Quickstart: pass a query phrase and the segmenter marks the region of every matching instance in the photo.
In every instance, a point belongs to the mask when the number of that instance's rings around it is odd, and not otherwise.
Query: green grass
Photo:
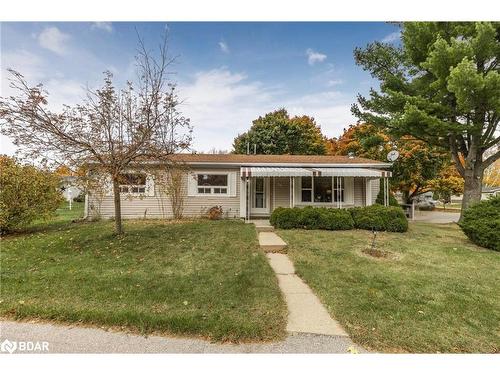
[[[206,337],[220,341],[251,341],[276,339],[285,336],[286,307],[280,293],[275,276],[259,248],[254,227],[235,221],[199,221],[171,223],[158,221],[125,221],[126,234],[120,238],[113,235],[113,223],[109,221],[73,223],[69,221],[80,214],[63,209],[51,223],[39,224],[26,233],[9,236],[2,240],[1,257],[1,290],[0,315],[16,319],[31,318],[114,327],[144,333],[164,333]]]
[[[289,255],[294,262],[297,272],[315,291],[334,317],[341,323],[356,342],[370,349],[385,352],[500,352],[500,253],[480,248],[470,243],[455,224],[441,225],[421,223],[412,223],[407,233],[380,233],[377,238],[377,248],[391,252],[387,258],[374,258],[361,252],[371,243],[371,232],[358,230],[333,232],[326,231],[284,230],[277,232],[289,243]]]

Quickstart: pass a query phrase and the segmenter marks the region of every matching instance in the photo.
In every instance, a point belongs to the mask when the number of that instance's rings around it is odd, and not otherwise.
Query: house
[[[81,188],[78,183],[78,180],[76,176],[62,176],[60,184],[60,189],[65,200],[69,202],[73,200],[83,193]]]
[[[494,196],[500,195],[500,187],[492,187],[484,185],[482,185],[481,198],[481,200],[486,200]],[[451,198],[452,202],[455,203],[461,203],[463,198],[462,194],[458,195],[456,195]]]
[[[482,191],[481,200],[485,200],[490,198],[491,197],[495,196],[500,195],[500,187],[491,187],[482,185]]]
[[[212,206],[221,206],[226,218],[245,218],[268,217],[276,207],[321,206],[339,208],[370,205],[374,203],[380,188],[381,179],[386,182],[391,173],[388,169],[391,164],[373,160],[349,156],[283,155],[198,154],[177,154],[170,157],[171,162],[183,166],[182,184],[183,216],[188,217],[202,216]],[[164,164],[152,161],[135,164],[123,177],[123,183],[120,187],[122,194],[121,200],[122,214],[124,218],[135,218],[140,217],[151,218],[172,217],[172,209],[169,198],[159,184],[157,176],[167,170]],[[101,195],[91,192],[86,198],[86,214],[109,218],[114,216],[113,194],[109,179],[108,184]]]

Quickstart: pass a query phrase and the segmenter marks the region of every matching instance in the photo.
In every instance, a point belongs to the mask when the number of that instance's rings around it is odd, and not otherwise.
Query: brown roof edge
[[[237,154],[175,154],[168,157],[173,161],[179,162],[194,163],[198,162],[203,163],[227,163],[252,164],[256,163],[299,164],[379,164],[382,166],[390,163],[384,163],[380,161],[365,158],[334,155],[265,155],[259,154],[255,155]]]
[[[151,158],[133,162],[132,164],[147,164],[166,163],[205,164],[227,164],[245,166],[260,164],[261,165],[286,165],[288,164],[296,166],[306,165],[311,166],[315,164],[326,166],[329,165],[363,165],[376,166],[380,168],[390,167],[393,164],[365,158],[336,155],[265,155],[259,154],[255,155],[237,154],[176,154],[166,155],[161,160]]]

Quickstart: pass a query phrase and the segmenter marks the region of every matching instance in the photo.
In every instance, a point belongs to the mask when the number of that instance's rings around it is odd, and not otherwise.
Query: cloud
[[[345,82],[343,80],[339,79],[332,79],[328,81],[327,84],[328,87],[332,87],[334,86],[341,85]]]
[[[231,150],[233,139],[240,133],[247,131],[250,127],[253,120],[266,113],[282,107],[286,108],[291,115],[311,115],[320,124],[325,135],[331,137],[340,135],[343,129],[356,120],[350,113],[351,98],[338,91],[329,90],[305,94],[298,97],[289,97],[282,87],[269,87],[258,81],[252,81],[245,73],[233,72],[226,68],[221,68],[198,72],[187,81],[179,83],[179,94],[184,103],[181,110],[185,116],[189,117],[194,128],[194,137],[193,148],[200,152],[209,150],[213,148]]]
[[[22,48],[17,50],[7,51],[2,54],[1,65],[1,71],[6,74],[1,74],[1,95],[5,97],[18,94],[17,90],[10,87],[10,75],[6,71],[7,68],[11,68],[22,74],[25,78],[29,85],[35,85],[41,82],[44,82],[44,87],[49,93],[49,99],[48,108],[53,111],[57,111],[61,109],[64,104],[72,105],[78,103],[85,94],[85,90],[81,82],[71,79],[66,79],[63,74],[51,67],[49,63],[39,56]],[[3,153],[10,155],[14,155],[18,148],[14,145],[9,137],[0,134],[0,147]]]
[[[227,53],[226,54],[230,52],[229,47],[226,42],[222,41],[219,41],[218,44],[220,48],[220,49],[223,53]]]
[[[45,48],[57,54],[62,55],[66,53],[67,49],[66,45],[70,38],[69,35],[62,32],[56,27],[46,27],[38,36],[38,41],[41,47]]]
[[[42,66],[44,62],[40,57],[24,49],[20,49],[16,50],[3,52],[1,62],[1,69],[3,73],[9,68],[13,69],[24,75],[28,79],[36,81],[41,79],[44,75]],[[5,94],[5,88],[4,84],[8,86],[7,74],[2,74],[2,90]]]
[[[310,65],[314,65],[315,63],[322,62],[327,59],[327,55],[315,51],[311,49],[307,49],[306,52],[306,54],[308,58],[308,64]]]
[[[113,30],[112,23],[110,22],[95,22],[93,23],[92,24],[91,29],[95,30],[96,29],[105,31],[109,33],[111,33]]]
[[[401,36],[401,32],[399,31],[388,34],[382,40],[383,43],[392,43],[396,41],[399,41]]]
[[[221,68],[198,72],[187,81],[179,83],[179,96],[185,101],[180,111],[191,119],[191,123],[194,127],[194,148],[199,151],[207,151],[213,147],[220,149],[230,149],[233,139],[237,134],[245,131],[251,125],[251,121],[272,108],[269,104],[272,94],[272,89],[264,87],[259,81],[249,81],[245,73],[232,72],[225,68]]]

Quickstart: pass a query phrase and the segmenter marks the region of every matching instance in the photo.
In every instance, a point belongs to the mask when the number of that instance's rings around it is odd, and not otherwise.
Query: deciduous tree
[[[429,182],[441,176],[441,174],[451,162],[449,154],[427,145],[422,141],[406,136],[400,138],[394,137],[380,128],[370,124],[357,124],[348,128],[337,140],[330,140],[332,154],[347,155],[352,152],[357,156],[387,162],[387,154],[394,148],[398,150],[400,154],[399,158],[392,165],[393,176],[390,180],[392,190],[401,192],[406,203],[411,203],[414,197],[431,189]]]
[[[0,154],[0,233],[8,232],[13,230],[22,228],[37,219],[45,219],[50,217],[56,210],[63,200],[62,195],[59,188],[60,178],[55,174],[46,168],[37,168],[34,166],[21,163],[15,159]]]
[[[430,145],[440,147],[450,152],[458,172],[464,179],[464,196],[462,204],[463,209],[480,200],[484,170],[500,158],[500,149],[487,155],[500,141],[498,126],[500,115],[500,22],[407,22],[402,24],[402,45],[398,46],[376,42],[355,50],[356,62],[380,81],[380,90],[371,90],[368,98],[360,95],[352,110],[363,121],[377,125],[398,135],[410,135]]]
[[[253,121],[251,128],[246,132],[237,136],[233,143],[234,152],[240,154],[247,153],[247,145],[249,145],[250,154],[254,152],[254,145],[258,154],[316,154],[321,155],[326,153],[326,140],[320,128],[312,117],[306,116],[299,116],[291,117],[285,109],[281,109],[269,113]]]
[[[139,38],[139,52],[136,58],[137,66],[137,81],[127,82],[124,88],[120,89],[116,87],[113,76],[109,71],[105,73],[103,86],[96,90],[88,89],[86,98],[81,104],[74,106],[65,106],[61,112],[50,111],[48,104],[50,97],[41,84],[31,87],[21,73],[11,70],[11,86],[18,90],[18,95],[0,99],[1,132],[11,137],[26,157],[37,158],[41,156],[64,163],[70,166],[79,166],[89,163],[99,172],[96,176],[103,173],[110,175],[113,187],[115,214],[115,231],[119,234],[123,232],[121,218],[120,186],[120,176],[136,162],[148,158],[167,161],[169,155],[189,147],[191,140],[191,130],[188,119],[182,116],[178,111],[179,103],[174,84],[169,81],[169,70],[173,59],[169,56],[166,35],[160,46],[157,57],[147,50],[143,42]]]

